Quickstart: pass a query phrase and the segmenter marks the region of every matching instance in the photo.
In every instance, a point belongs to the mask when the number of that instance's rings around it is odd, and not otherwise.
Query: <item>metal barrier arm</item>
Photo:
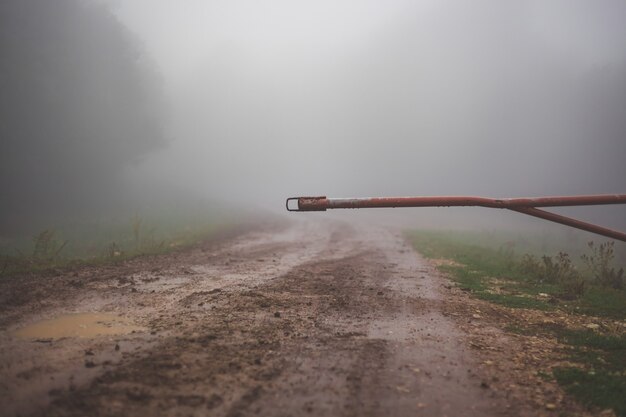
[[[476,206],[494,208],[507,209],[558,223],[626,242],[626,233],[610,229],[536,208],[537,207],[552,207],[575,206],[619,204],[626,204],[626,194],[564,196],[552,197],[494,199],[490,198],[466,196],[420,197],[349,198],[328,198],[324,196],[312,197],[296,197],[288,198],[286,202],[287,211],[325,211],[329,209],[384,208],[411,207],[443,207]],[[297,201],[296,209],[290,205],[292,201]]]

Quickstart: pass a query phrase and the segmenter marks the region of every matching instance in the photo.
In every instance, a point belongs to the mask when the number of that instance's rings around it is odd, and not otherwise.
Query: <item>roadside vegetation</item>
[[[171,214],[162,214],[143,217],[137,214],[124,221],[108,221],[85,223],[75,223],[57,228],[49,228],[30,235],[4,240],[0,245],[0,279],[20,273],[62,269],[75,266],[103,264],[125,260],[138,256],[164,253],[189,246],[232,229],[241,223],[241,219],[227,213],[220,212],[201,216],[183,216]]]
[[[548,246],[540,239],[499,236],[488,237],[479,233],[464,233],[419,231],[408,233],[413,245],[423,255],[434,260],[440,269],[456,281],[459,288],[478,298],[513,310],[520,309],[559,313],[561,320],[540,326],[520,321],[504,330],[539,337],[555,338],[563,345],[568,366],[554,366],[545,376],[554,379],[568,392],[585,405],[602,410],[612,409],[617,416],[626,416],[626,309],[626,283],[623,246],[617,247],[613,241],[602,242],[588,241],[584,247],[568,247],[567,251],[541,252]]]

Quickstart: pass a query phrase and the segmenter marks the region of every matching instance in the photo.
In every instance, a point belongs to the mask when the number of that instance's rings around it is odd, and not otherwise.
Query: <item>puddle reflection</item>
[[[68,337],[75,337],[86,338],[104,335],[111,335],[126,334],[136,331],[142,331],[146,329],[136,325],[130,320],[113,314],[95,313],[79,313],[65,315],[52,319],[40,321],[16,331],[15,335],[20,338],[29,339],[50,339]]]

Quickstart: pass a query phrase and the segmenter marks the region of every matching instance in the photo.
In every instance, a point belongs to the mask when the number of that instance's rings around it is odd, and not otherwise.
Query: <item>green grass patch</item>
[[[447,237],[434,232],[411,233],[411,240],[418,251],[428,258],[437,259],[443,258],[454,261],[457,265],[443,265],[438,268],[451,275],[457,282],[460,287],[470,291],[479,298],[512,308],[532,308],[545,310],[554,308],[544,300],[533,298],[546,287],[531,284],[531,277],[522,273],[515,268],[516,259],[510,252],[472,244]],[[503,283],[494,284],[496,278],[503,278]]]
[[[572,359],[593,369],[620,374],[626,379],[626,335],[604,335],[592,330],[576,330],[556,328],[552,331],[561,342],[570,346],[569,353]]]
[[[603,409],[610,408],[620,417],[626,416],[626,378],[618,373],[605,371],[592,371],[571,367],[565,367],[561,368],[556,368],[553,372],[554,376],[560,385],[564,387],[566,391],[575,397],[584,404],[588,406],[595,406]]]
[[[487,241],[483,235],[477,233],[476,244],[469,232],[458,233],[446,232],[418,231],[408,234],[415,248],[427,258],[436,259],[446,259],[454,261],[451,265],[445,264],[439,267],[442,271],[446,272],[463,288],[470,290],[478,298],[513,308],[528,308],[544,310],[551,310],[557,306],[570,312],[619,319],[626,319],[626,290],[601,286],[594,282],[593,278],[584,276],[584,265],[578,265],[563,252],[553,256],[547,256],[546,264],[537,254],[533,259],[535,270],[527,268],[528,259],[515,252],[510,243],[498,247],[496,243]],[[549,266],[549,280],[541,276]],[[525,247],[532,247],[528,239],[524,239]],[[546,293],[549,297],[541,296]]]
[[[618,415],[626,417],[626,389],[626,334],[602,334],[596,331],[588,329],[569,329],[559,325],[551,325],[530,329],[517,326],[506,330],[525,335],[542,333],[556,337],[560,342],[566,345],[566,352],[570,361],[579,363],[581,367],[561,367],[553,369],[553,374],[558,383],[584,404],[601,408],[612,408]]]
[[[626,353],[626,335],[604,335],[592,330],[578,330],[562,329],[556,333],[560,340],[568,344],[575,346],[581,346],[608,351],[621,351]],[[626,354],[624,358],[626,361]]]
[[[535,247],[531,256],[523,257],[513,251],[510,245],[500,246],[482,237],[473,241],[471,233],[410,232],[408,236],[417,250],[429,259],[448,259],[454,262],[443,262],[439,268],[454,279],[458,286],[480,299],[509,307],[544,310],[558,308],[571,313],[625,320],[626,316],[626,290],[606,285],[606,280],[598,279],[598,272],[619,271],[609,264],[614,258],[605,254],[613,249],[612,243],[601,246],[605,250],[604,257],[597,255],[598,251],[586,256],[603,267],[583,273],[584,264],[562,252],[551,256],[543,255]],[[581,367],[562,367],[554,369],[553,376],[567,391],[587,406],[613,409],[618,416],[626,417],[626,334],[604,334],[590,329],[574,330],[558,325],[526,326],[522,324],[512,324],[505,329],[514,333],[526,335],[541,335],[555,337],[566,346],[566,352],[570,361],[579,363]],[[526,239],[523,244],[532,249],[532,244]],[[539,376],[546,379],[552,378],[548,373]],[[593,250],[599,246],[588,245]]]
[[[127,219],[114,219],[86,222],[76,222],[41,231],[30,236],[17,237],[0,245],[0,278],[27,272],[40,272],[52,269],[62,269],[84,265],[97,265],[127,260],[138,256],[162,254],[187,247],[233,229],[242,222],[242,217],[214,209],[201,212],[153,212],[144,216],[134,215]]]
[[[535,333],[528,328],[514,324],[510,324],[503,327],[506,332],[523,335],[534,335]]]
[[[595,286],[591,286],[574,305],[576,312],[589,315],[600,316],[624,320],[626,317],[626,291],[599,287]]]

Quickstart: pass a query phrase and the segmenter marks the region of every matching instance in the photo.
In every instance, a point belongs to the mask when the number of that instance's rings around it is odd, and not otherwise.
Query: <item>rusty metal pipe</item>
[[[537,217],[626,242],[626,234],[586,222],[538,209],[536,207],[584,206],[593,205],[626,204],[626,194],[559,196],[528,198],[507,198],[501,199],[467,196],[410,197],[356,198],[328,198],[324,196],[310,197],[293,197],[286,200],[287,211],[325,211],[329,209],[384,208],[411,207],[448,207],[473,206],[506,209]],[[297,208],[290,207],[291,201],[297,201]]]
[[[626,233],[610,229],[597,225],[554,213],[530,207],[525,208],[511,208],[510,210],[551,221],[590,232],[608,237],[625,242],[626,242]]]
[[[463,196],[411,197],[354,198],[301,197],[287,199],[288,201],[298,199],[298,210],[289,211],[323,211],[327,209],[379,208],[416,207],[441,207],[464,206],[475,206],[496,208],[577,206],[619,204],[626,204],[626,194],[612,194],[610,195],[598,195],[522,198],[508,198],[498,199],[481,197]]]

